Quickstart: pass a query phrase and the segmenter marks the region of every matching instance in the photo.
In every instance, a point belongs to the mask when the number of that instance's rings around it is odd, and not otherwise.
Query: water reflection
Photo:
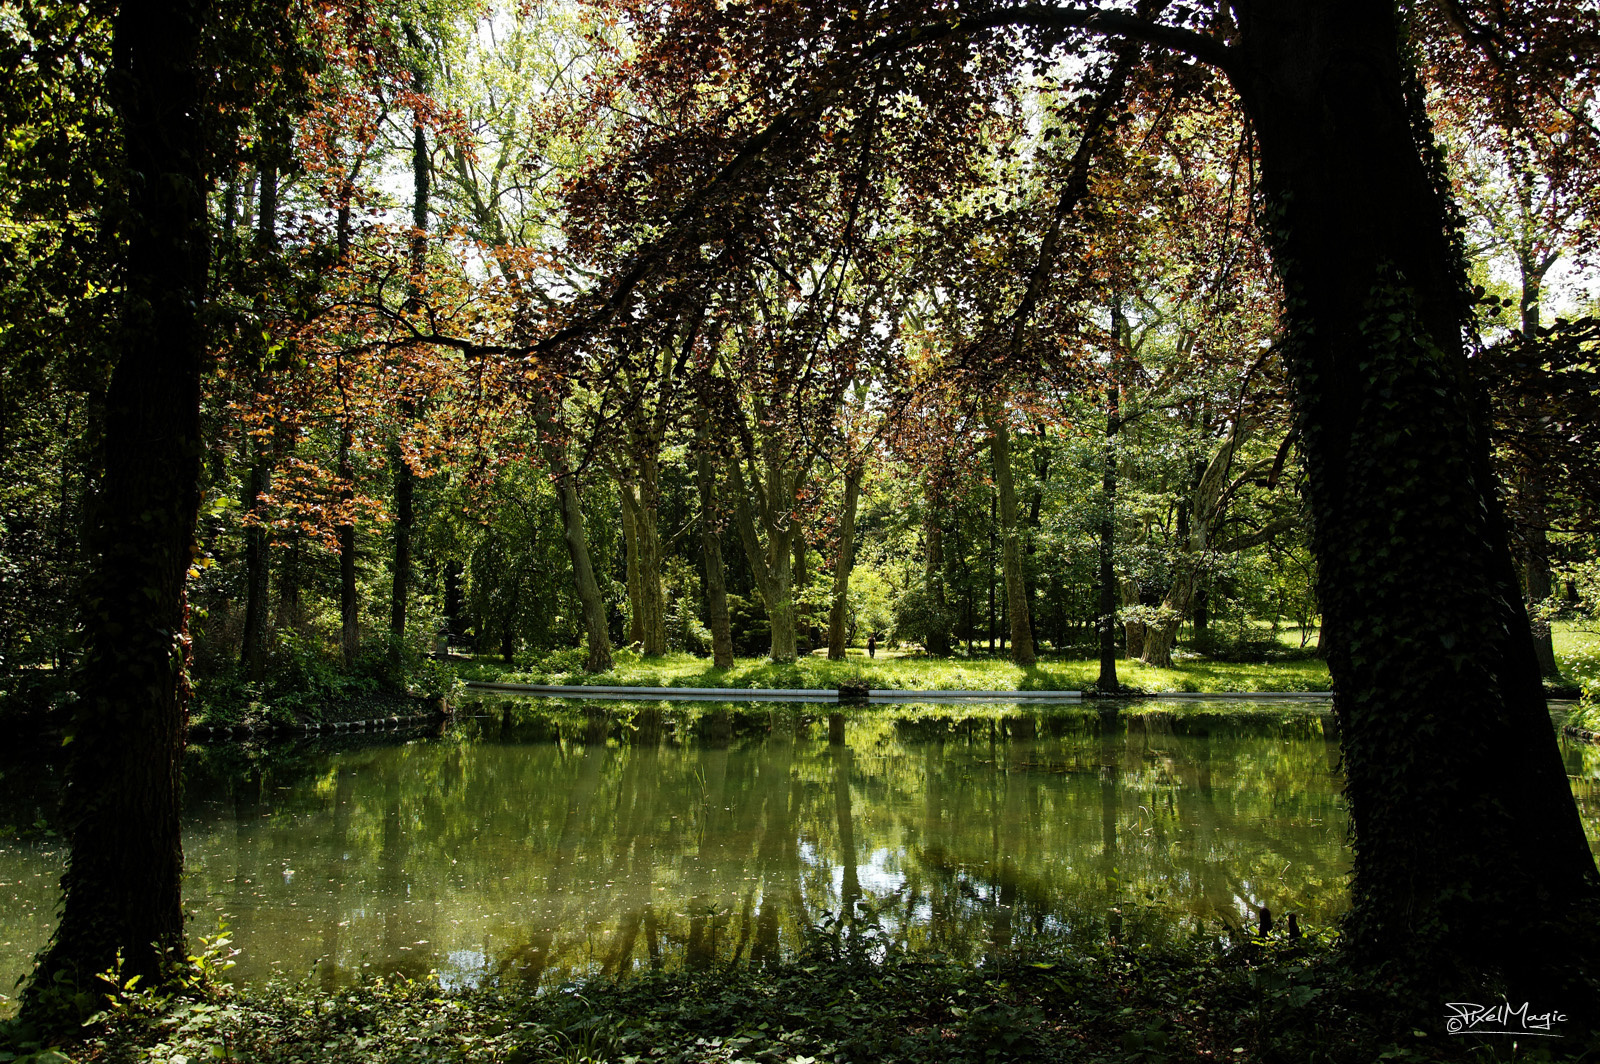
[[[566,978],[575,973],[774,959],[829,913],[909,946],[971,958],[1039,936],[1101,935],[1115,910],[1128,934],[1154,939],[1242,922],[1261,904],[1327,923],[1343,905],[1344,821],[1319,717],[1299,714],[1240,729],[1210,718],[962,708],[956,718],[928,706],[829,714],[807,707],[677,709],[501,703],[441,740],[355,750],[277,751],[243,765],[235,751],[207,750],[190,768],[188,828],[189,898],[203,929],[225,915],[240,946],[238,978],[311,974],[330,987],[364,971],[438,972],[447,984]]]
[[[1046,937],[1105,936],[1158,940],[1246,923],[1261,904],[1325,925],[1342,911],[1347,852],[1335,757],[1318,713],[1264,708],[1245,725],[1199,709],[1127,714],[1010,707],[894,706],[828,714],[826,706],[698,707],[503,701],[444,735],[396,745],[303,744],[259,750],[192,748],[187,768],[186,893],[197,933],[209,933],[225,917],[240,954],[235,978],[310,977],[331,988],[364,973],[438,974],[447,987],[728,960],[765,964],[828,916],[916,949],[972,958]],[[46,845],[0,845],[0,978],[12,981],[47,934],[60,853]]]

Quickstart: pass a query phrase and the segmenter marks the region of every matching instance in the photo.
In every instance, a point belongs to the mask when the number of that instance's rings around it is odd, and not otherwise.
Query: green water
[[[717,707],[505,701],[442,734],[403,741],[363,739],[268,746],[192,748],[187,766],[185,843],[191,934],[209,934],[223,918],[240,953],[232,977],[250,983],[281,975],[335,985],[366,973],[438,974],[445,986],[623,971],[643,965],[763,960],[794,948],[808,927],[851,913],[855,930],[963,958],[1081,936],[1104,936],[1113,917],[1129,939],[1211,934],[1253,919],[1259,905],[1326,925],[1342,911],[1347,851],[1335,751],[1315,711],[1266,707],[1237,723],[1201,707],[1165,705],[1159,715],[1104,718],[1094,711],[988,706],[880,706],[829,717],[827,705]],[[8,988],[49,933],[62,851],[36,838],[0,845],[0,977]]]
[[[760,961],[793,949],[808,928],[850,912],[854,931],[962,958],[1111,933],[1146,941],[1222,931],[1251,919],[1261,904],[1325,927],[1342,911],[1348,855],[1335,745],[1316,709],[1161,704],[1159,713],[1103,718],[1093,710],[957,706],[876,707],[830,716],[826,705],[715,707],[510,701],[477,707],[479,715],[437,735],[358,737],[253,747],[192,747],[186,765],[186,892],[193,935],[210,934],[224,918],[240,952],[232,977],[253,983],[280,976],[337,986],[365,974],[437,972],[446,986],[568,977],[659,964]],[[0,871],[0,993],[8,993],[50,931],[63,851],[48,832],[58,769],[37,761],[5,767],[0,780]],[[1600,838],[1600,746],[1563,746],[1590,839]]]

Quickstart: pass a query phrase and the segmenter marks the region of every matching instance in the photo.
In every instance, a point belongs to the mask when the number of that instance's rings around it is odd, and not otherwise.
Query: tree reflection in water
[[[828,714],[825,706],[540,703],[499,701],[445,734],[395,745],[316,742],[252,752],[221,748],[191,750],[186,837],[188,901],[203,934],[224,914],[240,954],[236,979],[314,975],[326,987],[365,973],[437,971],[446,986],[520,979],[550,983],[578,975],[677,964],[768,963],[800,944],[807,928],[826,920],[834,931],[965,958],[1106,933],[1114,911],[1124,938],[1159,941],[1249,920],[1259,906],[1300,912],[1303,924],[1329,924],[1344,907],[1345,821],[1322,715],[1265,706],[1238,719],[1196,708],[1119,712],[1008,706],[894,706]]]

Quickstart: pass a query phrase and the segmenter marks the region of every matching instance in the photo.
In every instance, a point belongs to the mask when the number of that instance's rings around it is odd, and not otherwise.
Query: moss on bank
[[[236,1060],[331,1062],[471,1061],[528,1064],[545,1061],[692,1064],[861,1062],[1148,1061],[1185,1060],[1366,1062],[1573,1058],[1586,1048],[1574,1038],[1542,1040],[1538,1058],[1516,1055],[1510,1040],[1449,1036],[1443,1019],[1346,976],[1325,943],[1276,941],[1220,951],[1206,945],[1167,954],[1106,945],[1093,953],[1012,958],[973,968],[934,958],[897,955],[869,960],[871,937],[854,946],[820,935],[806,955],[782,965],[646,973],[564,987],[535,996],[515,989],[444,992],[433,982],[375,982],[331,991],[289,986],[159,1002],[147,997],[128,997],[87,1027],[81,1041],[61,1047],[67,1059],[84,1062]]]

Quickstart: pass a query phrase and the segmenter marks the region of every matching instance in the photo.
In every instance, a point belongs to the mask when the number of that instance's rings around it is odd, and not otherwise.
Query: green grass
[[[716,670],[708,659],[685,654],[644,657],[627,650],[617,651],[613,669],[597,674],[583,672],[581,657],[572,651],[555,652],[519,668],[508,668],[486,659],[459,667],[462,679],[540,684],[567,684],[666,687],[835,689],[844,681],[863,681],[872,689],[981,690],[1005,691],[1080,690],[1098,677],[1098,662],[1085,659],[1047,660],[1028,668],[995,658],[937,658],[881,651],[875,659],[854,648],[844,661],[831,661],[820,655],[805,656],[793,665],[779,665],[762,658],[740,658],[730,669]],[[1311,658],[1262,664],[1242,664],[1193,658],[1179,661],[1174,669],[1156,669],[1128,659],[1117,663],[1120,682],[1149,692],[1320,691],[1329,689],[1326,662]]]
[[[1564,675],[1580,685],[1593,688],[1600,687],[1600,622],[1567,620],[1554,622],[1552,626],[1552,639],[1558,665]]]

